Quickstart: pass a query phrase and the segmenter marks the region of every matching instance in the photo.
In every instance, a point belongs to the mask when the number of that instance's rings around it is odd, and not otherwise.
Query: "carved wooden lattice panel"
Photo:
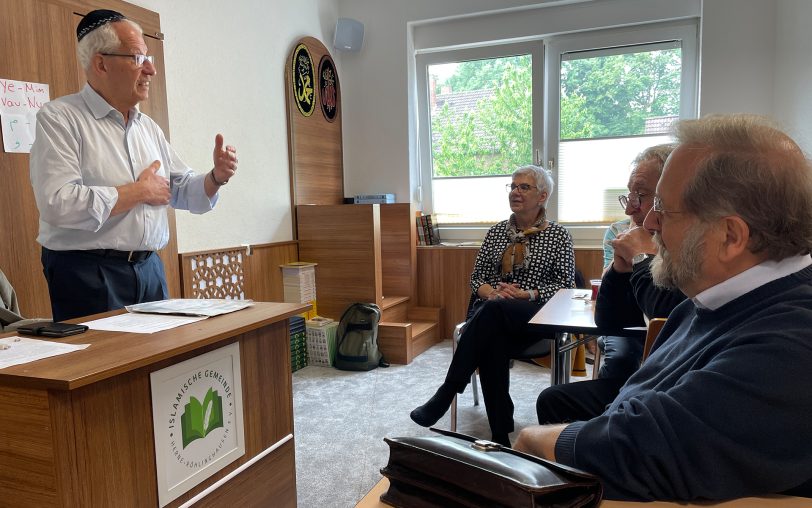
[[[245,300],[244,286],[245,282],[243,263],[244,250],[238,250],[229,250],[218,252],[208,252],[195,255],[190,258],[192,277],[192,298],[208,298]]]

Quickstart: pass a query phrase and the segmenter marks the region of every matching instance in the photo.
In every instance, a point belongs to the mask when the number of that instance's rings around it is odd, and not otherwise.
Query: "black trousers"
[[[604,348],[603,361],[599,373],[599,378],[606,378],[627,379],[639,368],[644,347],[644,338],[607,336],[603,338]]]
[[[546,340],[551,349],[554,336],[536,330],[527,322],[540,308],[537,303],[524,300],[499,299],[483,301],[467,322],[447,373],[446,382],[461,393],[469,382],[472,374],[478,367],[485,406],[491,430],[494,434],[511,433],[514,429],[513,415],[514,405],[509,393],[509,360],[517,353],[540,340]]]
[[[131,263],[124,259],[97,255],[80,251],[54,251],[43,247],[41,258],[45,277],[48,285],[54,321],[61,321],[122,308],[127,305],[144,302],[160,300],[168,298],[168,293],[164,268],[159,256],[155,253],[140,262]]]
[[[538,419],[540,424],[554,424],[588,420],[602,414],[608,404],[614,401],[620,389],[625,384],[626,378],[598,378],[600,379],[583,381],[566,384],[551,386],[542,391],[538,397],[536,405]]]

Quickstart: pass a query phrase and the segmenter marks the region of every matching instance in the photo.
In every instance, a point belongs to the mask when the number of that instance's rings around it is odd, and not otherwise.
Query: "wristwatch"
[[[648,254],[644,253],[639,253],[634,256],[631,263],[632,265],[633,266],[648,259]]]

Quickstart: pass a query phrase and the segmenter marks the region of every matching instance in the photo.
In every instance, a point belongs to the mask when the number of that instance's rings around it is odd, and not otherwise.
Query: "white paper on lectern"
[[[0,369],[41,359],[64,354],[87,348],[90,344],[67,344],[49,341],[25,338],[25,337],[14,336],[0,339]]]
[[[108,331],[138,333],[153,333],[173,328],[192,323],[205,319],[205,316],[186,316],[159,314],[134,314],[126,313],[81,323],[86,325],[91,329]]]
[[[128,312],[135,313],[146,313],[169,314],[200,316],[206,316],[210,317],[233,312],[252,306],[255,303],[251,300],[202,299],[169,299],[159,301],[147,302],[131,305],[125,307]]]

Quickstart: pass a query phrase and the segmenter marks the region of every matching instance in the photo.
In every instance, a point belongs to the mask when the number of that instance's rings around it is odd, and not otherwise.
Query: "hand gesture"
[[[221,184],[227,183],[232,176],[236,173],[238,160],[236,154],[236,148],[230,145],[223,147],[224,139],[221,134],[217,134],[215,138],[215,144],[213,152],[213,163],[214,161],[213,175],[216,181]]]
[[[169,204],[171,196],[169,181],[168,179],[157,174],[161,165],[160,161],[156,160],[142,171],[135,182],[141,187],[143,195],[142,201],[147,204],[154,206],[163,206]]]
[[[626,273],[632,271],[632,258],[639,253],[656,254],[657,249],[654,243],[652,234],[644,228],[640,227],[633,227],[627,231],[618,235],[618,237],[610,242],[614,250],[613,268],[617,271],[622,273]]]

